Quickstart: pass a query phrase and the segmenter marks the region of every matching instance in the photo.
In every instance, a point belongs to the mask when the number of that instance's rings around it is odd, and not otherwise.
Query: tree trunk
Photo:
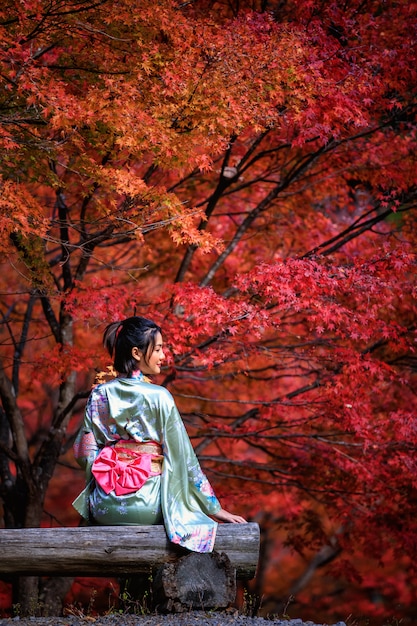
[[[24,577],[19,577],[13,580],[12,589],[12,599],[16,612],[20,616],[37,616],[41,614],[41,608],[39,604],[39,578],[34,576],[26,576]]]
[[[39,591],[40,579],[36,576],[20,576],[13,581],[12,589],[13,603],[17,608],[19,615],[25,616],[34,615],[32,616],[42,615],[42,609],[39,600]],[[16,520],[19,526],[27,526],[36,527],[40,525],[42,516],[43,506],[43,497],[40,489],[35,488],[35,493],[30,493],[21,504],[19,508],[21,518]],[[28,488],[34,489],[33,484]],[[25,484],[26,490],[29,486]],[[31,549],[28,545],[27,550]]]

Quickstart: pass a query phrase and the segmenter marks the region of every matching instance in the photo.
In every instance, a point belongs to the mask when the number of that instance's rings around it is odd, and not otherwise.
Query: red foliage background
[[[263,546],[258,576],[248,587],[263,614],[289,613],[306,619],[329,620],[368,617],[377,625],[389,618],[415,620],[416,568],[416,278],[416,4],[401,0],[381,2],[218,2],[142,1],[140,11],[130,1],[24,0],[18,4],[7,0],[0,9],[1,250],[0,491],[3,526],[76,525],[79,520],[70,503],[84,483],[70,451],[94,377],[110,365],[99,343],[108,322],[135,313],[152,318],[162,325],[169,357],[160,382],[172,390],[202,463],[224,505],[262,524]],[[29,581],[19,587],[22,610],[38,589]]]

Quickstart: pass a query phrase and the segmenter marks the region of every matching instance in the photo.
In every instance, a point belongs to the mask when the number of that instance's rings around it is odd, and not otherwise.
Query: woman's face
[[[146,362],[142,353],[138,352],[139,360],[138,359],[132,351],[133,356],[138,360],[139,368],[143,374],[148,375],[155,375],[160,373],[162,363],[165,358],[165,355],[163,351],[163,342],[161,333],[158,332],[155,336],[155,345],[153,351],[151,347],[146,356]]]

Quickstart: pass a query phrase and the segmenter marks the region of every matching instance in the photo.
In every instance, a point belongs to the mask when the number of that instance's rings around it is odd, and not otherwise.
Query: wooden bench
[[[241,524],[219,524],[213,554],[191,553],[169,542],[163,526],[93,526],[89,527],[0,529],[0,576],[45,576],[128,577],[153,571],[157,573],[158,589],[164,594],[166,609],[179,611],[181,606],[197,608],[199,598],[204,609],[213,606],[226,606],[234,600],[236,578],[251,579],[255,576],[259,555],[260,531],[257,523]]]

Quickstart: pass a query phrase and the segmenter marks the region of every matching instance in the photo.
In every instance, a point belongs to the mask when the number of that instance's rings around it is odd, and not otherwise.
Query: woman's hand
[[[235,515],[223,509],[219,509],[221,510],[216,514],[212,516],[218,521],[226,522],[231,523],[247,523],[247,520],[246,520],[242,517],[238,515]]]

